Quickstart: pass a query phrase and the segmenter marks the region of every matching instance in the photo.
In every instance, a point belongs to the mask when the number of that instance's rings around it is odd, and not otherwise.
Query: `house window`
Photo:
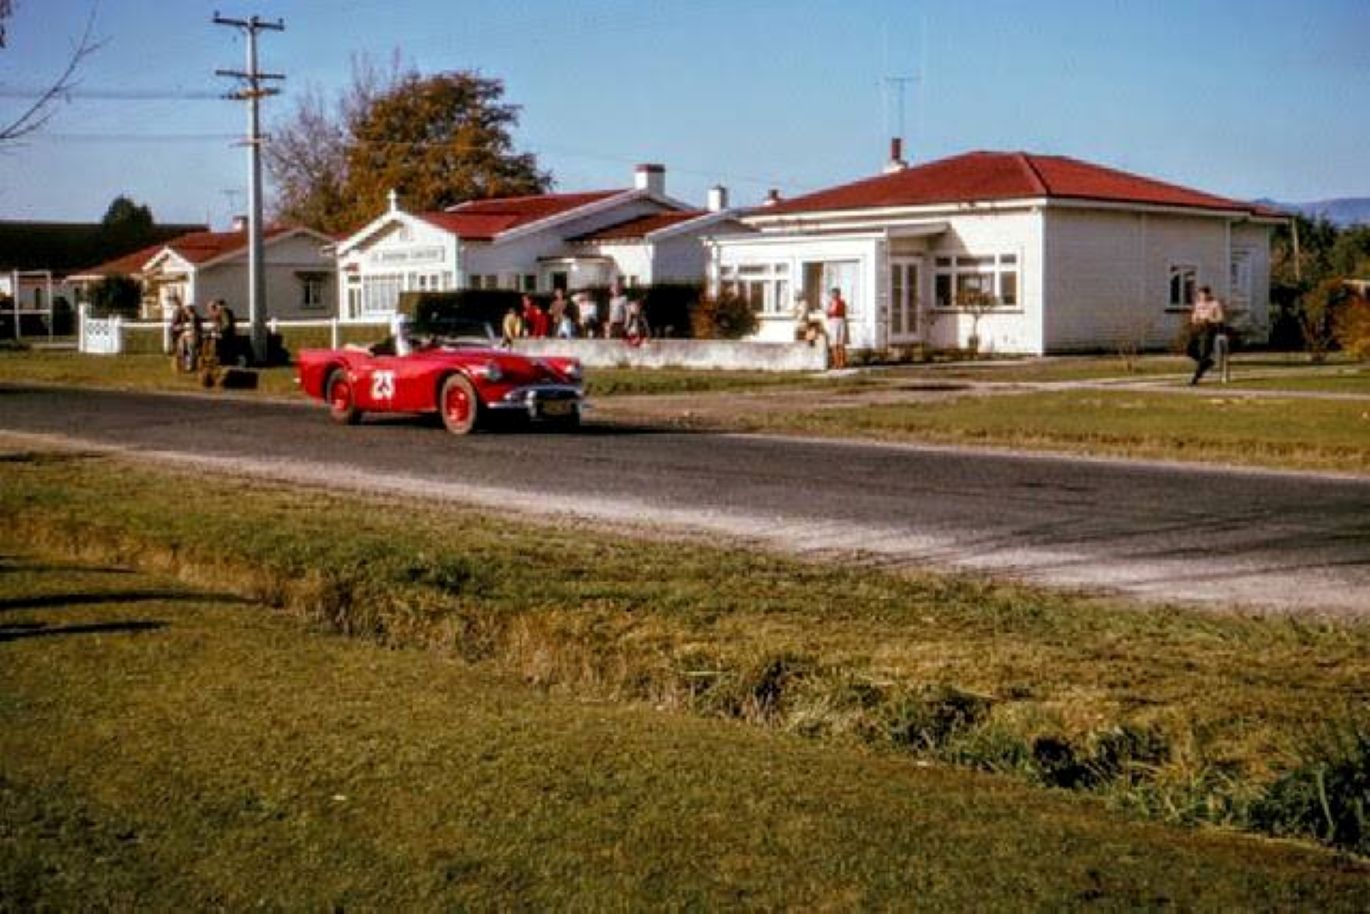
[[[747,301],[755,313],[773,315],[788,314],[791,307],[788,263],[765,263],[761,264],[730,265],[722,268],[721,283],[723,293],[737,296]]]
[[[302,274],[300,278],[301,286],[301,307],[307,309],[324,307],[325,276],[321,274]]]
[[[362,295],[362,313],[366,315],[388,315],[395,311],[404,280],[403,274],[378,274],[364,277]]]
[[[1197,278],[1198,272],[1196,266],[1179,264],[1173,264],[1169,267],[1168,276],[1168,307],[1175,309],[1188,309],[1192,307],[1196,299]]]
[[[1248,250],[1233,250],[1230,265],[1230,274],[1229,293],[1232,304],[1239,306],[1249,305],[1252,295],[1252,253]]]
[[[987,296],[994,305],[1010,308],[1019,306],[1019,259],[1016,253],[980,256],[960,255],[935,257],[934,298],[936,308],[949,309],[960,307],[973,297]]]
[[[537,279],[536,274],[524,274],[522,278],[522,290],[525,292],[532,292],[536,291],[536,287]]]

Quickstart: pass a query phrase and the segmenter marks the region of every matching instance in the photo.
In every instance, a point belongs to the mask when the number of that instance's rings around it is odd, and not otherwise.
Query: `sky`
[[[628,186],[635,162],[664,163],[669,194],[701,206],[711,185],[727,185],[734,205],[756,204],[772,186],[788,197],[879,173],[892,135],[902,131],[915,164],[979,148],[1067,155],[1228,196],[1298,201],[1370,194],[1370,5],[1366,0],[960,0],[215,0],[17,0],[0,60],[0,122],[9,122],[30,94],[54,78],[94,8],[96,34],[105,43],[83,66],[78,87],[40,134],[0,151],[0,218],[96,221],[118,193],[149,205],[159,222],[208,222],[220,228],[246,206],[245,106],[217,97],[231,86],[213,70],[244,66],[245,43],[236,30],[211,24],[213,13],[284,20],[285,31],[262,33],[261,67],[286,74],[282,95],[264,102],[265,124],[285,118],[300,92],[311,86],[332,94],[346,85],[356,54],[384,62],[396,54],[423,73],[469,68],[506,82],[506,101],[522,106],[515,140],[568,191]],[[893,78],[908,78],[899,105]]]

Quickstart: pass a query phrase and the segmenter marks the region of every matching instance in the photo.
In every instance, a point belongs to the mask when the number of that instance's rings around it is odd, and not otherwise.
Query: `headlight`
[[[578,383],[582,377],[582,369],[580,363],[576,362],[567,366],[564,371],[565,376],[570,380]]]

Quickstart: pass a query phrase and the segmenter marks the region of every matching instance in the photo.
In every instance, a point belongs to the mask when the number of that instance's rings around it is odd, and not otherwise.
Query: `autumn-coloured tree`
[[[392,188],[399,192],[408,210],[438,209],[468,200],[545,191],[552,182],[549,174],[539,171],[533,154],[515,152],[510,132],[517,122],[518,107],[504,103],[502,81],[462,71],[425,76],[393,66],[388,74],[364,62],[354,66],[353,84],[332,107],[317,91],[303,95],[287,122],[276,129],[267,148],[267,163],[278,193],[276,216],[331,232],[353,230],[380,213]]]

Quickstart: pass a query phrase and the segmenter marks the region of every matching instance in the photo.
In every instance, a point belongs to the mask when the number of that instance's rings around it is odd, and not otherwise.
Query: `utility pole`
[[[259,103],[262,98],[279,94],[279,89],[266,86],[269,81],[284,80],[283,74],[261,72],[258,68],[257,36],[261,30],[284,31],[284,21],[265,21],[254,15],[249,19],[238,19],[221,16],[216,12],[212,20],[214,24],[235,27],[245,34],[247,41],[247,65],[245,71],[218,69],[216,75],[238,79],[242,82],[239,89],[226,95],[229,100],[248,101],[248,134],[245,142],[249,151],[249,212],[248,216],[249,260],[249,316],[253,354],[257,364],[265,363],[267,355],[265,275],[263,262],[261,149],[263,141],[260,125]]]

